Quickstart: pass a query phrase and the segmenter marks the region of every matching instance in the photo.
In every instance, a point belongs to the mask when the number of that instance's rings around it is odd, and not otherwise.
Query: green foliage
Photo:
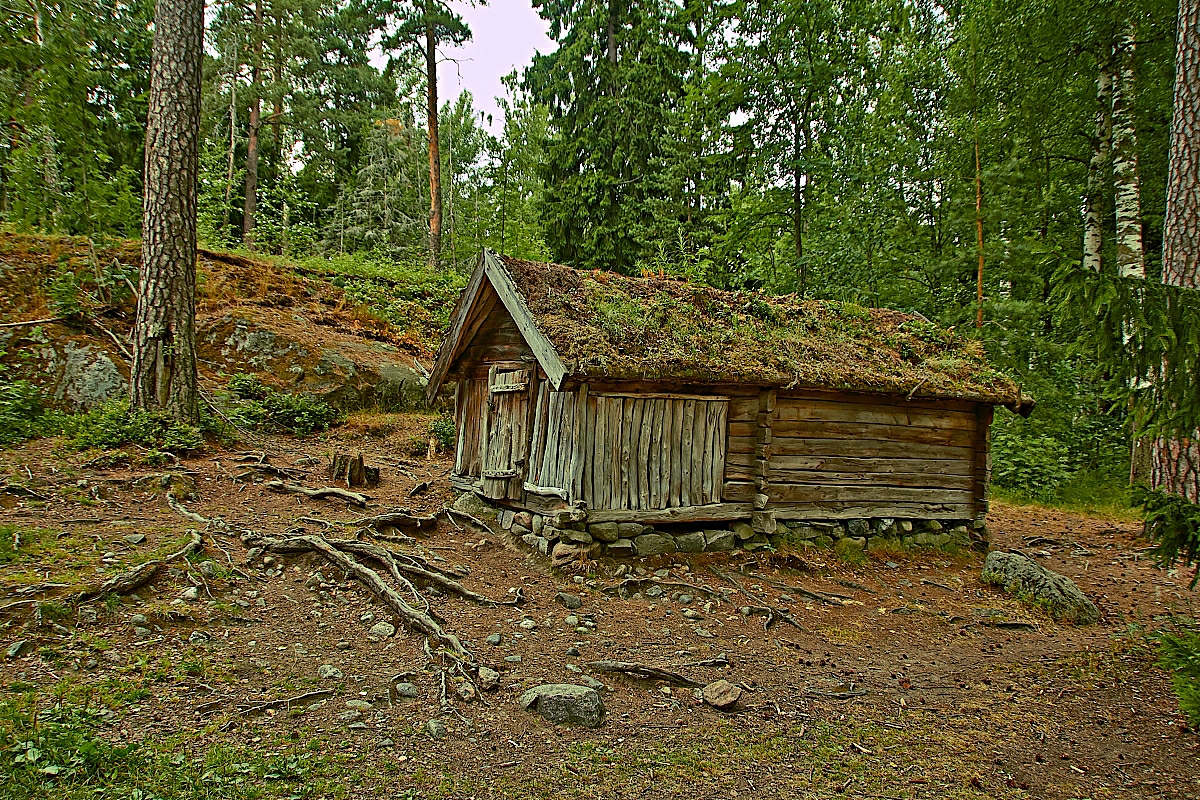
[[[456,442],[456,427],[453,418],[445,415],[441,415],[434,419],[429,426],[429,430],[430,436],[436,440],[441,450],[448,451],[454,447]]]
[[[193,426],[177,422],[164,412],[154,412],[130,409],[128,401],[116,399],[82,414],[66,418],[64,426],[71,445],[80,450],[94,448],[110,449],[128,444],[134,444],[177,452],[187,452],[202,449],[204,443],[201,432]]]
[[[279,392],[267,386],[258,376],[240,373],[230,377],[228,387],[241,401],[227,414],[233,422],[241,427],[254,429],[271,426],[306,436],[318,430],[325,430],[343,420],[342,413],[323,400],[309,395]]]
[[[28,381],[5,379],[5,366],[0,363],[0,445],[13,444],[33,437],[44,431],[44,403],[40,390]]]
[[[1200,626],[1194,621],[1173,620],[1171,626],[1156,632],[1153,636],[1157,643],[1159,654],[1159,665],[1170,673],[1173,690],[1178,697],[1180,709],[1193,729],[1200,729]]]
[[[1013,430],[1014,426],[996,428],[993,437],[993,480],[998,486],[1027,493],[1031,498],[1043,501],[1052,499],[1061,485],[1069,476],[1067,446],[1051,436],[1034,434],[1020,435]]]
[[[246,800],[289,793],[295,797],[323,794],[328,787],[313,774],[317,758],[300,749],[264,757],[252,750],[241,750],[222,745],[206,745],[198,754],[193,748],[161,746],[152,741],[122,745],[112,743],[104,734],[115,712],[71,701],[69,687],[57,687],[62,697],[51,706],[38,709],[36,694],[10,696],[0,701],[0,774],[5,775],[5,796],[14,800],[58,799],[151,800],[170,798],[203,797],[215,800]]]
[[[1196,566],[1189,588],[1195,588],[1200,579],[1200,506],[1181,497],[1139,486],[1134,486],[1134,499],[1143,509],[1147,535],[1156,546],[1156,555],[1161,563],[1170,566],[1180,561],[1186,566]]]

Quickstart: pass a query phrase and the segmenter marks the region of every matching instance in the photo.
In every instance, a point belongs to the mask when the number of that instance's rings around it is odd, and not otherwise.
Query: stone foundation
[[[773,534],[757,532],[748,520],[725,524],[671,524],[668,529],[632,522],[586,523],[586,512],[576,509],[547,516],[493,505],[471,493],[465,493],[455,505],[468,513],[493,517],[500,526],[543,555],[562,556],[583,551],[592,556],[605,556],[619,559],[677,553],[728,552],[737,549],[749,551],[786,546],[800,549],[811,547],[869,551],[877,549],[950,546],[987,552],[988,534],[984,520],[899,520],[884,518],[831,521],[776,521]]]

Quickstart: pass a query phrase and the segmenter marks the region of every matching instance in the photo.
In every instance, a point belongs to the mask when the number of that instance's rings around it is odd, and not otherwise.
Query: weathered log
[[[621,673],[644,679],[666,681],[673,684],[689,687],[700,687],[705,684],[690,679],[675,672],[658,667],[629,662],[601,660],[588,663],[589,667],[597,671],[606,672]]]

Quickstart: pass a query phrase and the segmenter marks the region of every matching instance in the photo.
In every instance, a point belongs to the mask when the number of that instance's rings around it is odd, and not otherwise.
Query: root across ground
[[[0,607],[34,584],[94,585],[189,544],[188,528],[201,530],[205,555],[162,565],[155,581],[121,597],[70,603],[61,590],[47,589],[51,603],[16,606],[1,617],[3,646],[24,638],[36,647],[0,665],[0,701],[37,689],[43,703],[64,686],[89,688],[115,712],[103,735],[117,742],[184,742],[189,753],[224,746],[271,754],[301,752],[322,758],[302,780],[263,783],[267,796],[462,797],[1196,797],[1200,737],[1186,729],[1146,635],[1167,613],[1197,614],[1186,576],[1157,569],[1144,552],[1137,525],[1034,508],[998,506],[990,517],[994,546],[1020,549],[1071,578],[1100,606],[1105,619],[1089,629],[1062,626],[978,580],[981,558],[932,552],[873,554],[866,566],[850,567],[819,550],[781,556],[730,554],[577,564],[564,573],[505,539],[445,516],[418,529],[364,530],[354,522],[401,507],[425,519],[453,500],[445,479],[450,461],[403,457],[388,436],[346,430],[325,440],[272,439],[269,462],[297,473],[294,483],[320,489],[328,452],[357,448],[384,473],[365,511],[339,500],[271,492],[265,476],[241,476],[237,452],[211,452],[173,468],[195,491],[175,490],[185,511],[220,523],[205,525],[171,507],[158,468],[85,469],[88,455],[67,453],[45,440],[0,452],[0,473],[32,494],[0,493],[0,531],[22,531],[23,543],[0,569]],[[517,697],[533,684],[604,683],[605,724],[595,731],[552,726],[519,706]],[[313,539],[361,543],[344,550],[462,644],[477,665],[499,673],[498,686],[487,690],[443,641],[405,624],[353,570],[334,565]],[[477,597],[406,572],[425,608],[370,548],[412,553]],[[703,704],[688,683],[705,684],[722,677],[743,687],[738,707],[721,713]],[[641,664],[687,680],[657,680],[592,668],[597,661]],[[578,595],[583,607],[571,611],[555,600],[559,591]],[[394,636],[370,632],[380,620],[396,625]],[[199,589],[197,601],[181,600],[188,587]]]

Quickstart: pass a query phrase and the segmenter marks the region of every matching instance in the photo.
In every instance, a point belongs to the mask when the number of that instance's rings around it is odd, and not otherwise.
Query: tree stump
[[[335,481],[345,484],[346,488],[364,487],[373,488],[378,484],[380,475],[379,467],[365,466],[362,453],[352,456],[347,453],[335,453],[328,472]]]

